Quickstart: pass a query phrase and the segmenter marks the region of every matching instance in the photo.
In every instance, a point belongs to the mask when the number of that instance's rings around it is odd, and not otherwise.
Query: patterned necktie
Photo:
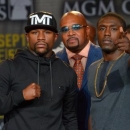
[[[83,56],[77,54],[72,57],[75,61],[73,68],[75,71],[77,75],[77,83],[79,90],[81,87],[83,78],[84,70],[82,65],[81,60],[83,57]]]

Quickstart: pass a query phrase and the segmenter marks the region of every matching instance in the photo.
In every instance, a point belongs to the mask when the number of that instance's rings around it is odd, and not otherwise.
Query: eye
[[[32,34],[37,34],[39,32],[35,31],[31,31]]]
[[[116,31],[118,29],[114,27],[115,28],[111,28],[111,30]]]
[[[60,31],[61,32],[63,33],[69,31],[69,28],[67,27],[62,27]]]
[[[105,30],[105,27],[100,27],[99,30],[101,31]]]
[[[72,27],[73,30],[79,30],[81,27],[82,26],[78,24],[74,24]]]

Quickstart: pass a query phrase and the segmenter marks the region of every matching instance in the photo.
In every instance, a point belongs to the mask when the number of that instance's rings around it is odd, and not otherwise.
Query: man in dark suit
[[[77,102],[77,108],[78,122],[79,130],[88,130],[89,124],[90,105],[90,96],[87,85],[87,74],[88,68],[90,65],[90,64],[99,59],[102,57],[102,53],[100,47],[96,45],[93,44],[89,39],[90,29],[88,25],[87,24],[86,19],[83,15],[83,14],[77,11],[71,11],[66,13],[62,16],[62,17],[60,21],[60,31],[63,43],[64,43],[65,47],[65,48],[57,53],[57,56],[63,60],[67,62],[73,67],[75,62],[75,61],[73,58],[73,56],[77,54],[78,55],[82,56],[81,62],[84,70],[84,73],[81,86],[78,88],[77,89],[78,93]]]

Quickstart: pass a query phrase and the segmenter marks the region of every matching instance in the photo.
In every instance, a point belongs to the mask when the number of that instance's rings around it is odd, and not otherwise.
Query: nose
[[[43,31],[40,31],[38,35],[38,39],[41,40],[45,39],[45,35]]]
[[[105,36],[110,36],[111,35],[110,28],[106,28],[105,32]]]
[[[74,35],[75,33],[75,31],[71,28],[69,28],[68,33],[67,31],[68,35]]]

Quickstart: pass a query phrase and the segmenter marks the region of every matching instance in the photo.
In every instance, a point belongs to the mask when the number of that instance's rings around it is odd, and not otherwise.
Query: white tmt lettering
[[[37,23],[42,23],[48,25],[50,24],[50,19],[52,19],[52,16],[47,15],[43,15],[40,19],[37,14],[35,15],[30,16],[31,20],[31,25],[37,25]]]

